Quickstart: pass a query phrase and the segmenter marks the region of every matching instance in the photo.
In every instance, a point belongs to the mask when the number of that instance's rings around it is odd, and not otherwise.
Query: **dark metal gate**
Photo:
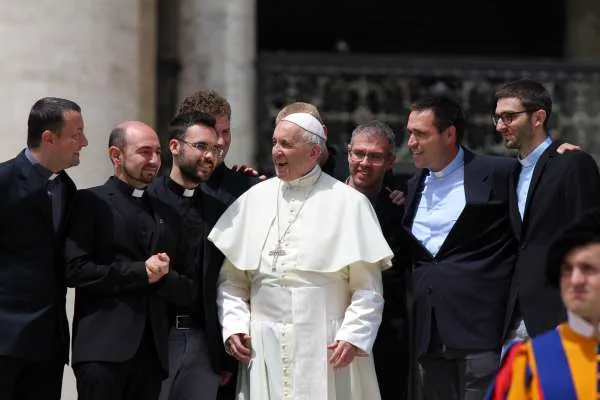
[[[554,106],[550,124],[552,136],[578,144],[600,160],[600,64],[579,64],[551,61],[471,59],[457,58],[379,57],[370,55],[336,54],[262,54],[258,61],[258,91],[257,96],[258,128],[257,161],[262,169],[271,169],[270,146],[275,116],[282,107],[294,101],[306,101],[315,104],[319,109],[330,133],[330,141],[343,149],[354,127],[358,124],[374,118],[387,122],[396,132],[397,142],[404,144],[398,149],[399,169],[406,165],[410,158],[405,145],[406,138],[404,130],[409,106],[416,99],[430,93],[449,93],[460,100],[467,116],[465,143],[471,149],[487,153],[502,154],[506,152],[491,122],[492,105],[491,100],[494,89],[501,83],[524,77],[538,80],[545,84],[553,96]]]

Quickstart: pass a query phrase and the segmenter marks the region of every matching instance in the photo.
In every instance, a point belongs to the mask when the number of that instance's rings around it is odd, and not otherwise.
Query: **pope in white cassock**
[[[295,113],[284,118],[274,129],[272,154],[277,176],[255,185],[227,209],[208,237],[226,256],[220,275],[217,301],[226,349],[242,363],[238,383],[238,399],[267,400],[293,399],[326,400],[376,400],[380,398],[371,351],[381,319],[383,306],[381,272],[391,264],[392,252],[385,240],[370,202],[363,194],[322,172],[318,164],[319,155],[326,138],[322,124],[308,113]]]

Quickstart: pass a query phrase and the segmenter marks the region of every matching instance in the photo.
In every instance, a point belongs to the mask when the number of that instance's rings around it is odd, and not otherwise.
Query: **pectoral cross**
[[[285,250],[281,247],[281,243],[279,241],[276,246],[273,250],[269,251],[268,255],[273,257],[272,266],[272,272],[276,272],[276,264],[279,257],[287,254]]]

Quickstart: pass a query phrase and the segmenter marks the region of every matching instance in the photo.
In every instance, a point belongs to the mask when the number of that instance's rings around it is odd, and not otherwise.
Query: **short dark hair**
[[[583,213],[580,217],[563,228],[556,236],[552,242],[548,253],[546,269],[546,280],[553,286],[558,287],[560,283],[560,279],[563,262],[568,253],[575,248],[592,244],[600,243],[600,208],[595,208]]]
[[[420,112],[428,110],[432,111],[434,118],[433,124],[440,133],[451,126],[454,126],[456,130],[456,145],[459,146],[463,140],[465,125],[465,119],[464,114],[459,104],[454,100],[449,97],[442,95],[434,95],[418,100],[411,105],[410,110]]]
[[[35,102],[30,111],[28,119],[28,127],[27,146],[30,148],[36,148],[40,146],[42,133],[47,130],[59,134],[65,122],[64,117],[64,112],[69,111],[81,112],[80,106],[73,101],[61,98],[51,97],[44,97]]]
[[[125,139],[126,131],[124,128],[120,127],[116,127],[110,132],[108,145],[109,147],[114,146],[120,149],[121,150],[123,150],[125,146]]]
[[[229,120],[231,117],[231,107],[229,102],[222,96],[212,89],[202,89],[186,97],[178,107],[176,115],[186,114],[192,112],[200,112],[212,115],[213,116],[226,116]]]
[[[494,106],[497,104],[498,100],[505,98],[518,98],[521,102],[525,110],[529,113],[542,109],[546,112],[547,117],[544,123],[544,128],[547,128],[547,124],[552,111],[552,100],[550,94],[541,83],[528,79],[521,79],[504,84],[497,89],[494,94]]]
[[[190,127],[194,125],[199,125],[215,129],[216,119],[208,113],[198,112],[187,112],[189,113],[178,114],[170,123],[168,129],[168,139],[184,139],[185,134]]]
[[[390,153],[395,153],[396,149],[396,143],[395,134],[392,129],[389,125],[382,121],[377,120],[373,120],[361,124],[356,127],[353,131],[351,135],[351,141],[356,136],[365,133],[377,136],[378,137],[384,138],[388,141]]]

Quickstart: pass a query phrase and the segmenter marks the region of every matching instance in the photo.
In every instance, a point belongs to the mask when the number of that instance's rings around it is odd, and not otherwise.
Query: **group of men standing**
[[[566,320],[565,310],[556,287],[545,282],[546,259],[555,234],[586,211],[600,205],[600,177],[595,161],[585,152],[554,142],[547,133],[553,103],[546,89],[536,81],[522,80],[505,84],[496,91],[492,119],[507,148],[518,150],[516,158],[475,154],[461,145],[466,120],[458,103],[443,95],[420,99],[411,105],[406,128],[409,148],[418,172],[405,183],[388,179],[395,161],[396,139],[392,128],[378,120],[359,125],[352,133],[347,155],[349,174],[340,173],[340,155],[327,145],[327,130],[316,107],[307,103],[292,103],[278,114],[272,140],[275,177],[264,180],[228,168],[223,161],[231,143],[229,102],[213,91],[200,91],[184,99],[168,129],[168,150],[173,158],[170,175],[158,177],[162,147],[153,128],[139,121],[122,122],[110,134],[107,151],[115,172],[103,186],[77,191],[64,170],[79,163],[79,152],[87,145],[80,106],[65,99],[45,98],[35,103],[29,116],[27,149],[0,167],[0,237],[0,397],[11,400],[59,399],[69,340],[65,311],[65,287],[76,288],[72,357],[79,399],[297,399],[482,399],[499,365],[502,347],[510,340],[539,335]]]
[[[238,365],[224,353],[216,308],[216,282],[223,255],[205,239],[213,224],[232,201],[258,180],[232,171],[222,163],[230,143],[229,124],[231,110],[228,102],[213,91],[200,91],[186,98],[169,127],[169,149],[174,162],[169,176],[157,178],[161,163],[161,148],[158,135],[150,126],[138,121],[127,121],[115,126],[108,139],[108,154],[115,173],[101,186],[78,191],[64,170],[79,163],[79,152],[87,145],[81,108],[72,101],[58,98],[42,98],[34,104],[29,115],[27,148],[15,158],[0,165],[2,195],[0,314],[0,397],[4,399],[60,399],[63,369],[69,357],[69,333],[65,309],[66,287],[76,288],[71,357],[79,399],[196,399],[199,393],[207,398],[216,398],[219,385],[225,385]]]

